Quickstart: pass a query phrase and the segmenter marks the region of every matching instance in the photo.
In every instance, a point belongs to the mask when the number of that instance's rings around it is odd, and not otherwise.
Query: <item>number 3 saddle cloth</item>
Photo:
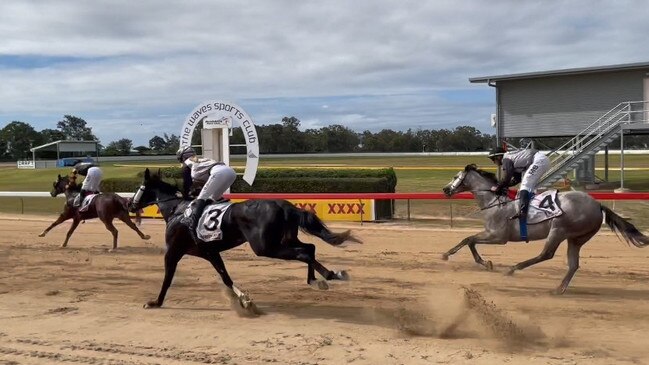
[[[558,194],[557,190],[549,190],[534,196],[530,201],[530,205],[528,210],[527,225],[536,224],[561,216],[563,212],[558,202]],[[520,201],[517,201],[517,209],[519,209]]]
[[[197,237],[201,240],[205,242],[217,241],[222,240],[223,236],[221,228],[222,221],[225,214],[233,202],[227,201],[220,201],[206,206],[200,219],[199,220],[197,228]]]

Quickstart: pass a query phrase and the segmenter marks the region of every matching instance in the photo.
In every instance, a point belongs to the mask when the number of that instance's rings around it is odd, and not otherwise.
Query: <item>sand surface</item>
[[[117,252],[109,252],[111,237],[100,222],[90,221],[80,226],[66,249],[58,248],[70,224],[63,224],[44,238],[36,237],[54,217],[0,216],[0,364],[107,364],[111,365],[188,364],[527,364],[649,364],[649,249],[630,248],[604,230],[583,248],[580,269],[567,293],[560,297],[549,294],[558,285],[566,270],[565,247],[551,260],[509,276],[502,275],[508,266],[539,254],[542,242],[479,248],[484,257],[494,261],[495,272],[488,272],[474,263],[468,250],[463,250],[444,263],[439,255],[475,230],[414,229],[390,224],[332,225],[335,230],[351,227],[365,244],[333,248],[313,237],[303,236],[303,240],[317,244],[319,260],[331,269],[349,269],[352,281],[332,283],[327,292],[307,286],[305,264],[256,257],[246,244],[222,254],[234,282],[247,292],[265,314],[250,319],[235,311],[210,263],[187,256],[181,263],[162,309],[145,309],[141,305],[157,296],[163,275],[164,225],[159,221],[144,221],[142,230],[153,237],[145,242],[120,222],[120,246]]]

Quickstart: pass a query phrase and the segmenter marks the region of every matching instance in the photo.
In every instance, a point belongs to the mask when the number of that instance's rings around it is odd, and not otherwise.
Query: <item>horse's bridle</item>
[[[146,188],[146,187],[143,183],[138,189],[138,190],[133,197],[131,201],[131,206],[134,207],[138,205],[142,196],[143,195]],[[180,199],[182,198],[176,197],[172,197],[165,199],[159,200],[156,195],[156,200],[150,203],[153,204],[157,204],[174,200]],[[175,207],[174,210],[175,212]]]
[[[467,175],[468,174],[466,170],[460,172],[460,178],[455,179],[451,184],[450,189],[451,192],[454,192],[463,182]]]
[[[468,174],[469,173],[465,170],[466,171],[461,171],[460,176],[460,177],[456,179],[451,183],[450,187],[450,191],[453,192],[461,185]],[[489,189],[480,189],[478,190],[467,190],[465,191],[475,193],[482,192],[493,192]]]
[[[138,189],[138,190],[131,201],[131,205],[134,207],[139,204],[139,202],[146,188],[144,184],[142,184]]]
[[[468,192],[475,193],[487,192],[491,192],[495,194],[495,196],[494,201],[498,201],[497,202],[486,207],[480,209],[480,211],[486,210],[495,207],[504,205],[519,199],[515,199],[510,201],[502,201],[502,195],[496,194],[490,189],[481,189],[477,190],[468,190]],[[451,183],[450,188],[452,192],[454,191],[461,185],[468,174],[468,171],[465,170],[460,173],[461,175]]]

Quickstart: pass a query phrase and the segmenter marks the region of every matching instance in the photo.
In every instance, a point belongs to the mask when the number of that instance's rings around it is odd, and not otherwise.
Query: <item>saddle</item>
[[[89,207],[96,197],[102,193],[96,192],[85,196],[78,209],[79,212],[83,212],[87,211]],[[77,195],[71,199],[68,203],[71,207],[74,207],[74,203],[79,199],[79,195]]]

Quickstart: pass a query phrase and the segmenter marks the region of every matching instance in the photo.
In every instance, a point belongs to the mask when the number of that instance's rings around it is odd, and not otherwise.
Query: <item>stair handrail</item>
[[[610,134],[615,128],[624,123],[628,123],[632,121],[632,114],[642,113],[639,122],[649,122],[648,118],[649,112],[649,100],[642,100],[640,101],[629,101],[620,103],[592,123],[579,134],[548,154],[550,156],[556,153],[557,157],[551,160],[551,167],[547,173],[541,178],[541,182],[555,178],[559,172],[569,166],[570,162],[585,152],[591,151],[601,144],[595,144],[597,140],[601,141],[601,137]],[[641,104],[640,110],[633,110],[632,106],[635,106]]]
[[[586,150],[600,137],[608,133],[615,127],[628,120],[631,108],[630,105],[636,102],[622,102],[617,105],[588,126],[581,133],[565,143],[547,155],[557,154],[557,157],[551,160],[551,167],[547,173],[542,177],[541,181],[545,180],[549,178],[565,167],[565,165],[577,155]],[[566,153],[566,149],[570,149],[572,153]],[[596,136],[592,138],[588,138],[595,134]]]
[[[597,136],[587,141],[582,143],[579,147],[573,149],[572,153],[564,153],[560,154],[557,158],[551,161],[551,167],[548,171],[542,178],[542,180],[551,175],[555,173],[559,170],[564,167],[564,163],[570,160],[575,156],[583,152],[588,150],[588,147],[592,145],[599,137],[608,133],[616,127],[623,123],[624,119],[620,118],[613,123],[608,124]],[[628,112],[624,112],[619,114],[620,117],[628,116]]]
[[[616,114],[607,118],[605,123],[599,125],[591,131],[583,132],[588,134],[576,137],[565,143],[560,147],[556,149],[551,153],[549,155],[556,153],[557,156],[553,159],[551,159],[551,163],[552,167],[546,175],[548,175],[561,167],[562,164],[576,154],[582,151],[600,136],[610,131],[610,130],[624,121],[624,117],[628,115],[628,112],[623,112],[619,109]],[[599,128],[603,128],[597,135],[596,137],[584,142],[586,138],[592,136]]]
[[[578,134],[574,137],[547,155],[551,155],[552,153],[569,149],[568,147],[576,146],[581,139],[583,139],[582,137],[590,136],[592,133],[590,129],[596,130],[602,125],[620,113],[621,110],[617,110],[625,107],[623,106],[628,106],[629,102],[621,102],[607,112],[595,121],[585,128]],[[595,128],[591,127],[595,126]]]

